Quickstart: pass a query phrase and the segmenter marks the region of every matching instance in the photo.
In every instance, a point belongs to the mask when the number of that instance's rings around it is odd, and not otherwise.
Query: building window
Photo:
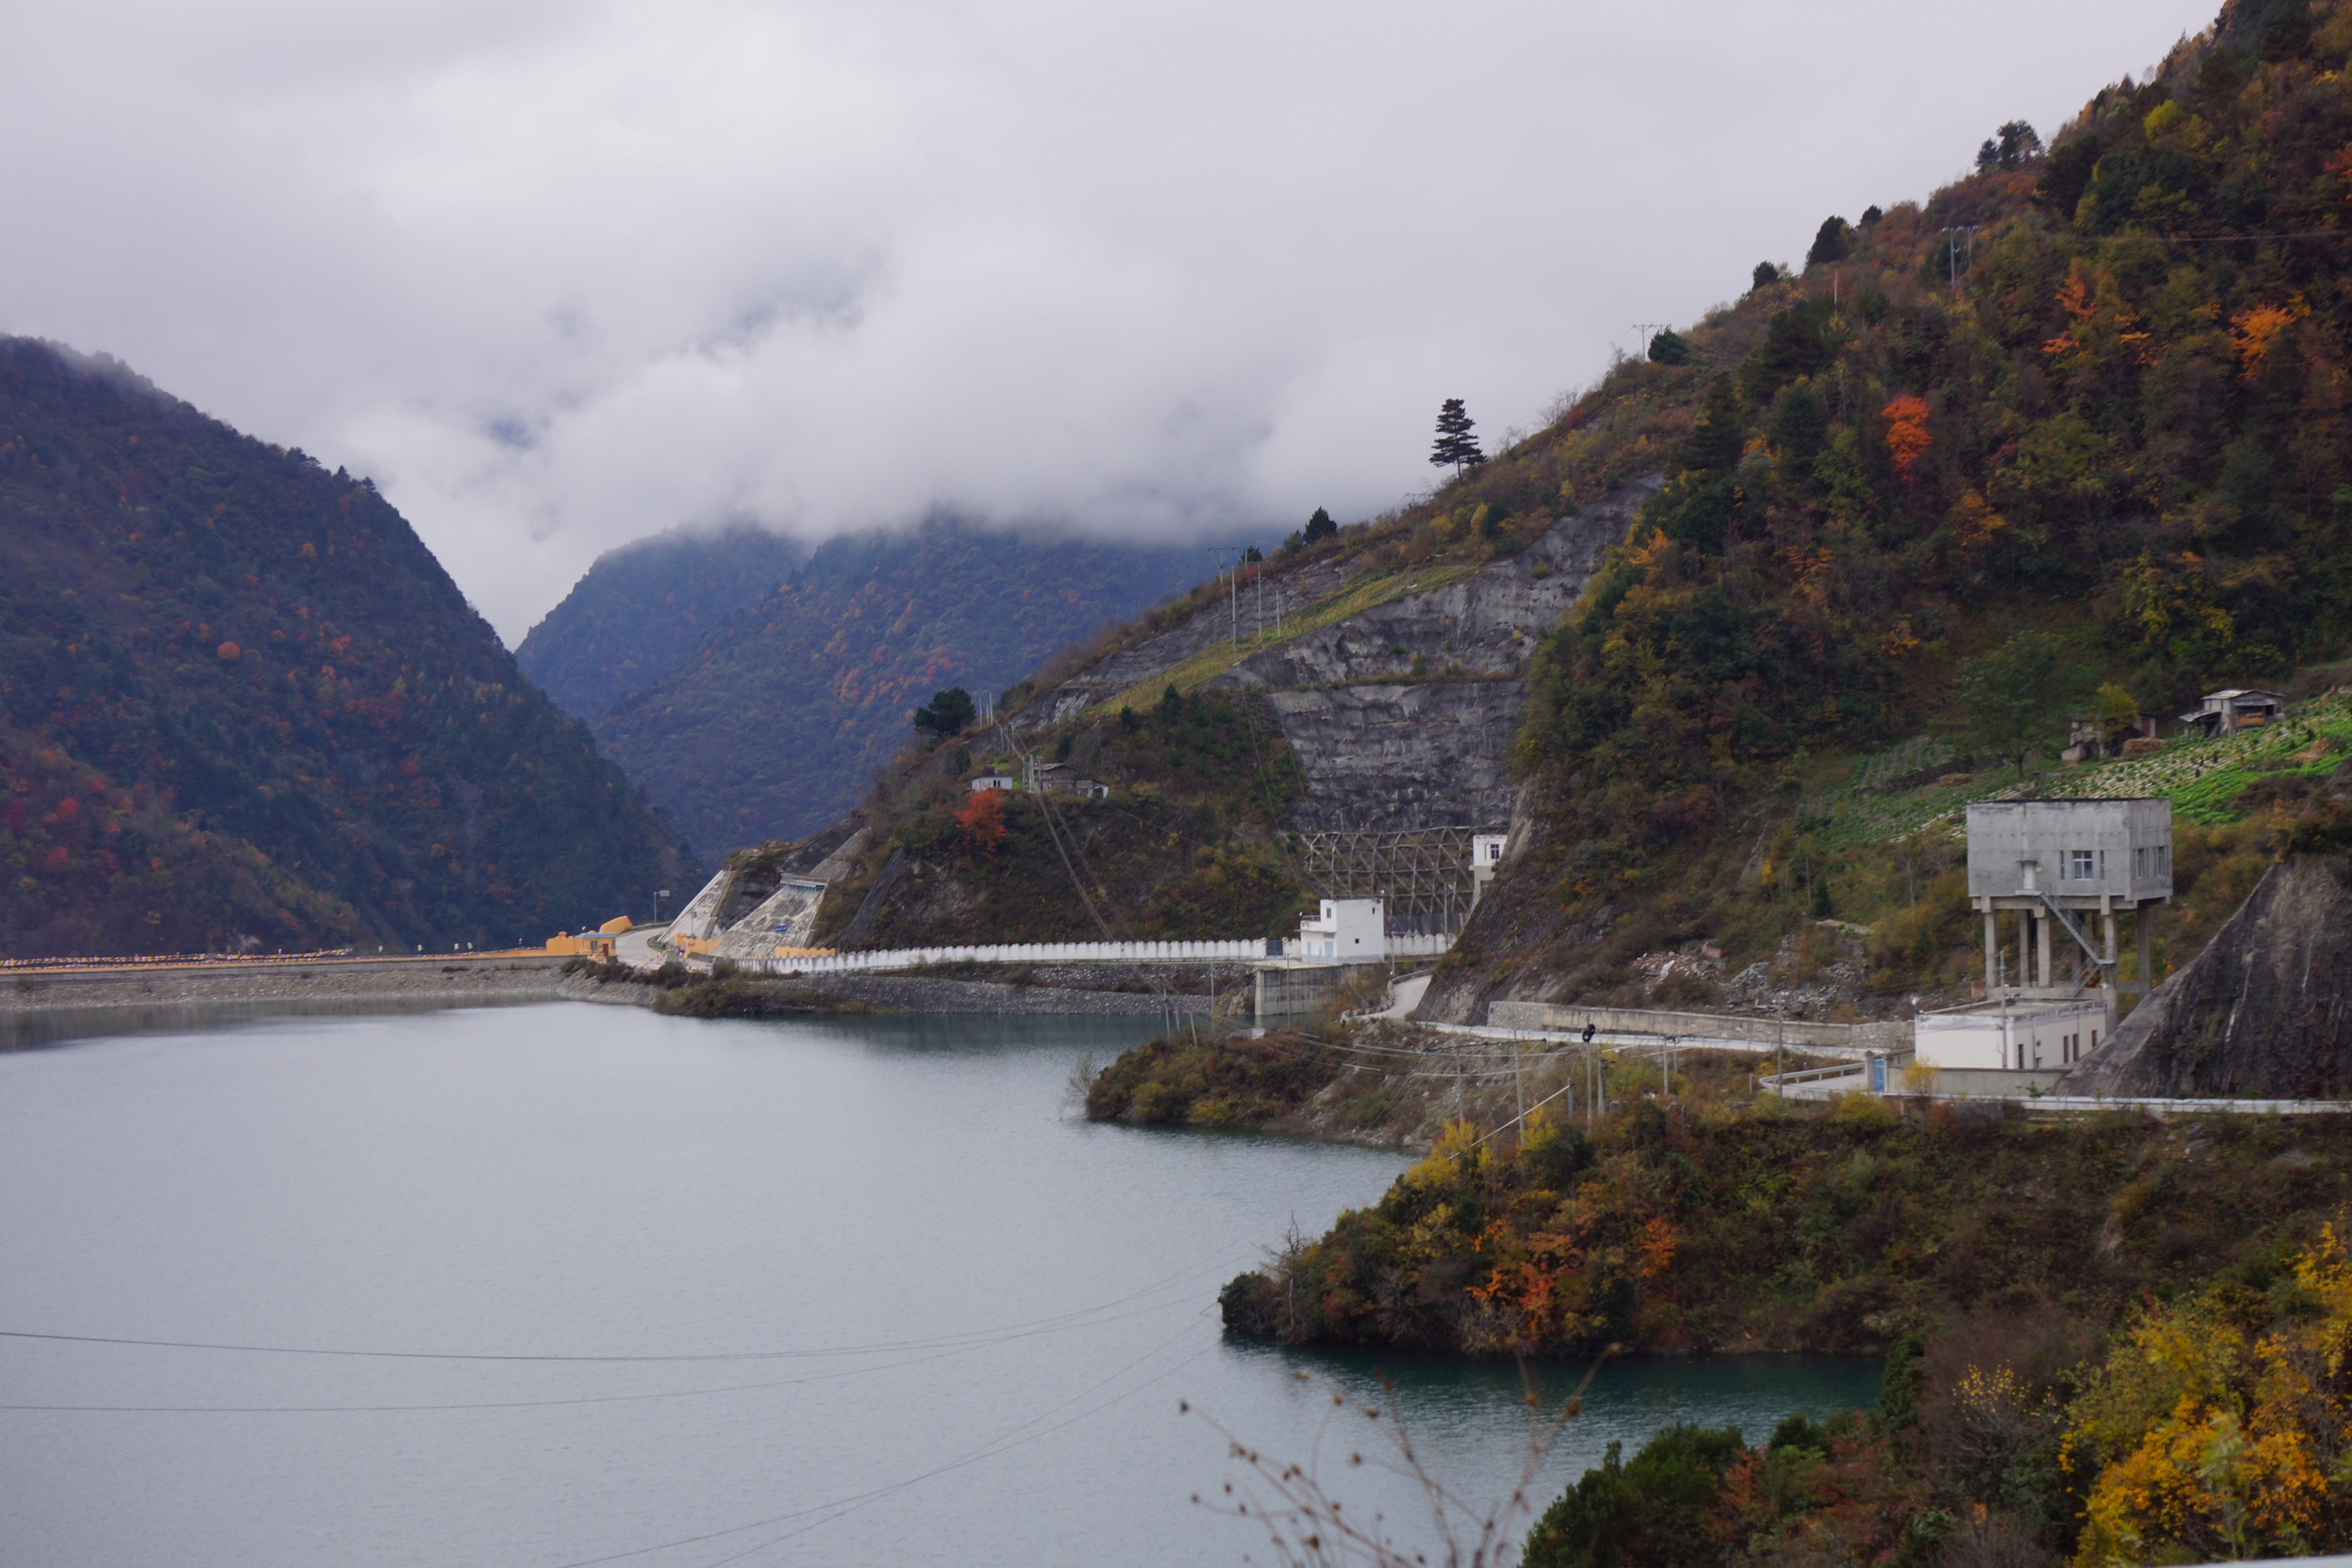
[[[2091,880],[2095,876],[2095,853],[2090,849],[2073,849],[2066,852],[2067,869],[2066,874],[2069,879],[2081,880]]]

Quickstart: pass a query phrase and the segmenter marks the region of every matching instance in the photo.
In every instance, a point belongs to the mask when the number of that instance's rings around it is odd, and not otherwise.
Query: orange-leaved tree
[[[1881,411],[1887,423],[1885,444],[1898,476],[1906,483],[1913,479],[1916,464],[1933,444],[1927,427],[1928,405],[1923,399],[1911,394],[1896,397]]]
[[[965,841],[993,858],[1008,834],[1003,790],[990,789],[974,793],[956,816],[955,821]]]

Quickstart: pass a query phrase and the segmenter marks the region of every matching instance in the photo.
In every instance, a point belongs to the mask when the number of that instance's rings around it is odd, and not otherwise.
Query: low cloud
[[[1436,402],[1460,395],[1492,436],[1598,373],[1637,320],[1688,320],[1738,289],[1756,258],[1797,259],[1821,216],[1917,195],[1960,171],[1987,131],[2021,113],[2050,131],[2092,90],[2210,19],[2202,4],[1989,0],[1958,26],[1947,12],[1847,0],[1789,8],[1677,0],[1652,6],[1158,4],[370,4],[61,6],[17,23],[0,71],[1,184],[15,242],[0,254],[0,326],[117,354],[163,385],[254,433],[374,476],[512,642],[602,550],[677,522],[751,517],[806,537],[906,523],[933,510],[1158,541],[1288,529],[1318,504],[1361,517],[1423,488]]]

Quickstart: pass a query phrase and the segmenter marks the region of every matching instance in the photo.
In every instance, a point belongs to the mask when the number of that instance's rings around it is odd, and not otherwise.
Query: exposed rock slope
[[[2166,980],[2119,1027],[2113,1039],[2061,1080],[2056,1093],[2113,1096],[2235,1095],[2302,1098],[2334,1097],[2352,1089],[2352,856],[2295,856],[2273,866],[2252,895],[2192,962]]]
[[[1494,826],[1508,816],[1514,793],[1507,756],[1528,698],[1519,672],[1535,641],[1559,621],[1661,481],[1654,477],[1622,486],[1549,526],[1519,551],[1423,591],[1407,591],[1234,660],[1206,684],[1265,692],[1304,776],[1306,791],[1290,816],[1298,828],[1403,831],[1437,826]],[[1236,616],[1210,610],[1138,647],[1112,654],[1064,680],[1032,710],[1052,724],[1183,671],[1233,638]],[[1350,563],[1316,562],[1270,580],[1267,589],[1294,618],[1359,586]],[[1239,628],[1244,641],[1254,635],[1259,613],[1255,595],[1244,594]]]

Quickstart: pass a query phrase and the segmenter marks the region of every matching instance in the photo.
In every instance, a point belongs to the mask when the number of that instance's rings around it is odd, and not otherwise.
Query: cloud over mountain
[[[2209,0],[1986,5],[1968,22],[1846,0],[1788,10],[1687,0],[1633,11],[1506,3],[1473,6],[1001,4],[414,4],[168,5],[129,0],[19,16],[0,70],[0,122],[17,152],[0,174],[17,243],[0,255],[0,327],[121,354],[207,408],[376,478],[510,641],[604,548],[676,522],[753,519],[806,536],[911,522],[931,510],[1164,541],[1300,518],[1317,503],[1361,515],[1426,481],[1427,426],[1441,395],[1462,395],[1492,435],[1600,369],[1635,320],[1685,319],[1741,286],[1724,257],[1796,258],[1817,220],[1954,174],[1991,125],[2020,113],[2053,126],[2078,86],[2158,54]]]

